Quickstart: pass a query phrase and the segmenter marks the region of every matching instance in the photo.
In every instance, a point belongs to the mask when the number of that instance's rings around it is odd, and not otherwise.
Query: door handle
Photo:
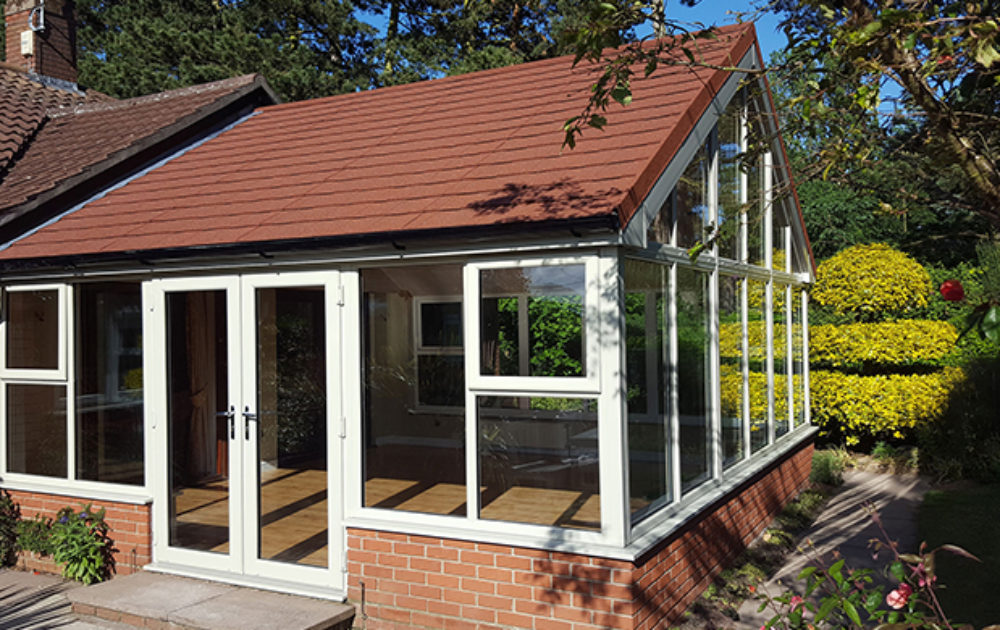
[[[242,414],[245,419],[245,440],[250,440],[250,421],[257,421],[257,414],[250,411],[249,406],[246,406]]]
[[[235,416],[236,414],[234,405],[231,405],[229,411],[216,412],[216,417],[219,418],[224,417],[228,419],[229,431],[230,435],[230,439],[235,439]]]

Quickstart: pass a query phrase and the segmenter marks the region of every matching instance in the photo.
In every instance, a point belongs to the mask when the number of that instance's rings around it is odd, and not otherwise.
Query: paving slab
[[[68,594],[70,602],[76,605],[116,611],[140,617],[166,620],[174,611],[206,601],[231,591],[234,587],[221,584],[169,575],[141,571],[130,575],[120,577],[82,589],[75,590]]]
[[[861,471],[852,471],[845,475],[845,484],[832,498],[803,537],[813,544],[813,554],[830,562],[835,552],[845,559],[846,566],[855,569],[870,568],[880,573],[887,557],[884,551],[879,559],[873,559],[869,541],[880,536],[878,529],[865,509],[865,505],[872,505],[878,510],[885,528],[891,539],[897,542],[901,552],[915,552],[919,543],[916,519],[916,513],[929,486],[925,479],[915,475],[900,475]],[[762,588],[773,597],[792,589],[799,593],[805,585],[797,583],[796,578],[802,569],[812,562],[811,556],[801,553],[793,553],[785,564]],[[741,627],[758,628],[773,615],[773,611],[756,612],[760,602],[752,599],[745,601],[738,611]]]
[[[152,622],[178,628],[212,630],[324,630],[330,628],[349,628],[354,615],[353,606],[328,601],[152,572],[141,572],[71,592],[69,597],[78,615],[98,622],[102,620],[142,627]]]
[[[219,630],[284,630],[292,628],[303,630],[324,630],[341,626],[348,627],[354,614],[353,607],[333,603],[326,601],[243,588],[237,588],[215,598],[177,610],[169,618],[170,622],[186,626]]]
[[[67,581],[57,576],[39,574],[11,569],[1,569],[0,574],[0,629],[19,629],[52,628],[85,630],[72,624],[78,623],[71,613],[70,604],[66,596],[68,592],[81,588],[80,584]]]

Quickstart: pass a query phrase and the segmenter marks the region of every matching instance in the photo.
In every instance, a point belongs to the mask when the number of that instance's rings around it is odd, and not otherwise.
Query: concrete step
[[[100,584],[67,592],[74,614],[83,621],[99,624],[110,622],[134,627],[179,630],[346,630],[352,625],[355,610],[352,606],[329,601],[229,585],[151,572],[139,572]]]

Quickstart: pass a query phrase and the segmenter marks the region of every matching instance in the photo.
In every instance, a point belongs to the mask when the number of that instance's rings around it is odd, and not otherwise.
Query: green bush
[[[889,322],[815,326],[810,329],[810,361],[812,366],[861,369],[868,368],[877,371],[879,367],[898,366],[940,366],[947,363],[948,358],[955,354],[955,345],[958,339],[958,331],[951,323],[942,321],[912,320],[901,320]]]
[[[829,450],[819,450],[814,452],[812,460],[812,464],[809,478],[811,482],[833,486],[838,486],[843,484],[843,475],[845,468],[845,462],[843,457],[835,451]]]
[[[929,374],[898,374],[867,376],[822,370],[811,371],[811,412],[813,421],[820,426],[822,434],[842,438],[850,445],[858,444],[862,439],[903,439],[914,436],[914,429],[942,418],[949,407],[949,399],[966,377],[962,368],[949,367]]]
[[[88,503],[78,513],[71,507],[61,508],[51,528],[52,557],[54,561],[62,566],[62,573],[64,577],[88,584],[99,582],[109,578],[114,571],[113,544],[108,534],[109,529],[104,519],[105,510],[92,511]]]
[[[46,556],[52,555],[52,543],[51,539],[52,519],[36,514],[33,518],[23,519],[17,523],[17,545],[18,549]]]
[[[0,489],[0,566],[8,566],[14,563],[17,550],[17,528],[20,521],[20,510],[18,505],[5,489]]]
[[[878,321],[911,314],[927,306],[931,288],[930,275],[917,261],[883,243],[851,246],[818,265],[816,284],[811,293],[814,301],[838,314],[852,316],[855,321]]]

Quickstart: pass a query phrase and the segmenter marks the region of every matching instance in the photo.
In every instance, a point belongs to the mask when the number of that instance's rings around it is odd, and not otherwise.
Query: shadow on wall
[[[718,499],[693,520],[687,523],[633,563],[594,558],[592,565],[571,564],[569,560],[563,562],[557,553],[535,561],[535,572],[542,575],[552,574],[552,583],[538,597],[540,607],[565,605],[567,593],[572,594],[573,607],[594,613],[593,624],[618,626],[626,617],[630,619],[629,627],[649,628],[676,621],[717,575],[743,551],[797,493],[808,476],[813,449],[806,447],[762,471],[733,491]],[[611,576],[612,569],[629,573],[630,577]],[[556,546],[562,541],[555,536],[550,542]]]

